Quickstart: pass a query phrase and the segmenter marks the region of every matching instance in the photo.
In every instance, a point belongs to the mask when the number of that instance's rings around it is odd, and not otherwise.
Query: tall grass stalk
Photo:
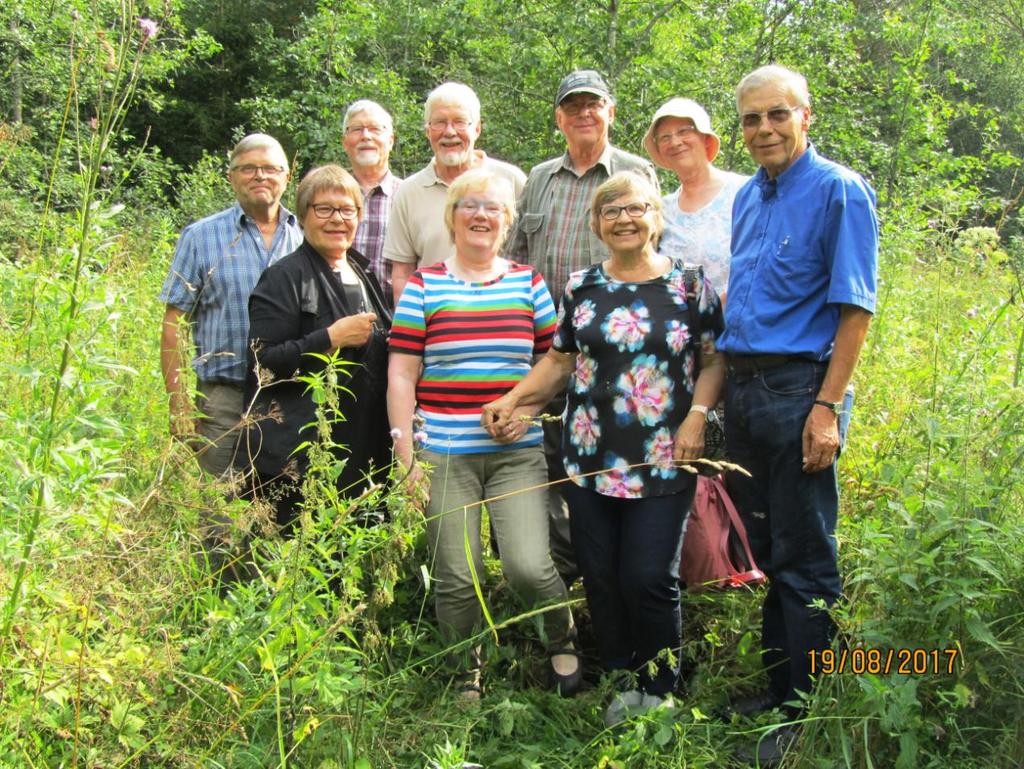
[[[34,470],[36,488],[27,527],[22,530],[23,544],[6,604],[0,634],[0,670],[4,665],[7,645],[18,608],[37,533],[51,493],[54,442],[56,438],[66,384],[65,379],[72,358],[82,297],[83,268],[93,254],[95,233],[93,218],[104,197],[96,193],[101,167],[111,151],[110,141],[120,132],[138,86],[143,52],[148,36],[145,31],[133,29],[134,5],[130,0],[122,5],[121,31],[113,86],[107,94],[101,92],[97,107],[96,129],[85,145],[78,137],[77,146],[83,169],[78,176],[80,187],[77,218],[78,226],[73,241],[75,256],[70,276],[64,279],[68,285],[63,329],[58,347],[59,355],[50,378],[52,390],[42,424],[38,449],[39,465]],[[77,74],[89,55],[83,48],[76,48],[72,37],[71,74],[68,103],[78,102]],[[59,159],[59,146],[55,152],[54,173]]]

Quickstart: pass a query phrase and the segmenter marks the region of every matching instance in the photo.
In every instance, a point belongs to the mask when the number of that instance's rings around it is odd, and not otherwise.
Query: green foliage
[[[711,718],[730,694],[759,683],[757,593],[686,596],[684,658],[693,675],[679,707],[610,732],[600,726],[612,685],[602,680],[570,702],[540,689],[547,660],[491,561],[479,587],[499,634],[483,628],[487,695],[478,708],[462,708],[448,689],[444,647],[433,623],[419,513],[378,491],[354,501],[336,493],[334,456],[320,443],[303,483],[308,501],[294,537],[277,537],[262,505],[227,500],[227,490],[201,479],[186,448],[170,443],[155,346],[161,309],[156,299],[178,227],[227,203],[222,152],[237,131],[261,127],[283,136],[301,166],[341,157],[338,126],[346,103],[367,95],[391,107],[399,123],[399,169],[414,171],[430,154],[420,133],[422,97],[443,77],[469,81],[484,100],[484,148],[527,166],[562,149],[551,119],[552,90],[572,66],[598,66],[613,78],[619,99],[616,141],[637,150],[649,114],[670,94],[692,95],[708,105],[723,140],[723,165],[750,170],[732,117],[731,86],[750,67],[775,58],[803,69],[811,81],[819,147],[871,175],[884,200],[882,301],[860,364],[853,436],[843,455],[844,517],[839,531],[847,601],[838,613],[843,649],[955,649],[954,668],[911,675],[852,671],[823,678],[790,766],[1015,768],[1024,762],[1024,499],[1024,330],[1019,199],[1021,5],[1010,2],[729,2],[692,7],[671,1],[573,6],[499,0],[448,0],[428,6],[405,3],[228,6],[194,2],[149,9],[162,31],[143,41],[135,8],[107,0],[89,5],[9,3],[0,10],[0,73],[16,86],[0,94],[0,367],[0,766],[307,766],[328,769],[436,767],[720,767],[769,725]],[[235,520],[239,543],[252,543],[253,577],[222,592],[197,545],[198,523],[213,513]],[[308,382],[331,420],[330,372]],[[358,513],[389,505],[387,524],[366,527]],[[140,143],[154,122],[163,154]]]

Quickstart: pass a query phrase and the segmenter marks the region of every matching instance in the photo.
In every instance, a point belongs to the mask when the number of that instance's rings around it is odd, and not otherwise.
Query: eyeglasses
[[[804,109],[803,105],[793,107],[787,107],[775,108],[761,112],[751,112],[743,113],[740,118],[741,125],[745,129],[750,129],[759,127],[766,116],[772,125],[780,125],[788,121],[794,111]]]
[[[375,137],[379,137],[389,132],[388,128],[384,126],[372,124],[354,125],[347,126],[344,130],[345,135],[352,136],[361,135],[364,131]]]
[[[465,131],[469,126],[473,125],[474,121],[462,118],[452,119],[444,119],[436,118],[427,122],[427,126],[431,131],[438,132],[442,132],[446,130],[449,125],[457,132]]]
[[[606,106],[607,102],[604,98],[597,98],[587,100],[562,102],[559,107],[565,114],[571,117],[576,117],[586,112],[598,112]]]
[[[631,219],[643,217],[652,207],[650,203],[631,203],[626,205],[606,205],[601,207],[600,212],[600,217],[605,220],[610,221],[617,220],[624,210]]]
[[[359,208],[351,206],[336,207],[325,204],[317,204],[310,207],[317,218],[324,220],[330,219],[336,211],[343,220],[351,221],[358,218]]]
[[[287,171],[284,167],[276,165],[255,165],[245,164],[247,165],[234,166],[231,170],[238,173],[241,177],[250,178],[255,176],[257,172],[261,172],[265,176],[275,176]]]
[[[468,214],[473,215],[482,210],[489,217],[495,218],[504,213],[504,206],[499,202],[491,200],[483,200],[470,198],[459,200],[456,204],[456,208]]]
[[[697,132],[696,126],[689,125],[682,126],[675,131],[661,134],[655,136],[655,143],[659,146],[664,146],[669,144],[676,139],[684,139]]]

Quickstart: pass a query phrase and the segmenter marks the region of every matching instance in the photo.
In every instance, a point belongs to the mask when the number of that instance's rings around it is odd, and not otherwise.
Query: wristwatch
[[[832,411],[838,417],[842,411],[842,402],[833,402],[820,399],[815,399],[813,404],[825,407]]]

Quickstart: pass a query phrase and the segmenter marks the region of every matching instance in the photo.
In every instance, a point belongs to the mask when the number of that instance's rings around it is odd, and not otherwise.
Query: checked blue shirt
[[[270,264],[297,249],[302,244],[303,234],[295,216],[281,206],[278,225],[269,252],[265,246],[258,225],[244,213],[237,201],[232,207],[187,226],[179,238],[171,267],[160,294],[160,300],[186,313],[193,324],[192,333],[196,351],[192,364],[200,380],[241,385],[245,382],[249,322],[247,301],[261,274]]]

